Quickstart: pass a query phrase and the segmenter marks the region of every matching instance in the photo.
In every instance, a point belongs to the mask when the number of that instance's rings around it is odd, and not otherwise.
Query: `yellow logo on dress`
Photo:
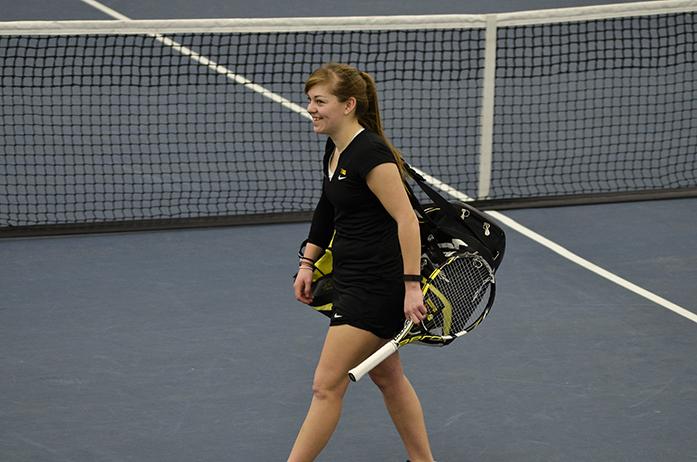
[[[346,175],[347,173],[348,172],[344,169],[340,169],[340,175]]]

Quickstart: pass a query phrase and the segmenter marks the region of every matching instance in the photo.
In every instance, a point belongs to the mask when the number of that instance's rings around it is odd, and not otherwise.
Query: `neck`
[[[363,128],[357,120],[347,124],[342,128],[337,133],[330,136],[338,152],[342,152],[348,145],[354,137],[358,131]]]

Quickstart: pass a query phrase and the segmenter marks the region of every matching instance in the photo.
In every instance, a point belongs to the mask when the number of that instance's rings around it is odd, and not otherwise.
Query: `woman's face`
[[[307,108],[308,112],[312,117],[313,128],[316,133],[330,135],[337,133],[342,125],[348,120],[347,108],[351,105],[346,102],[340,102],[336,96],[331,93],[329,85],[323,84],[317,84],[308,90],[308,104]]]

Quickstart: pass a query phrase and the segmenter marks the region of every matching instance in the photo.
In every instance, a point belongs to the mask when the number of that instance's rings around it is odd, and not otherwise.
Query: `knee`
[[[316,373],[312,385],[312,390],[313,398],[319,400],[338,399],[342,399],[348,384],[348,379],[344,380],[339,377],[335,377],[330,374],[320,373]]]
[[[376,386],[384,393],[388,392],[395,387],[398,387],[401,382],[405,377],[400,362],[394,363],[384,363],[372,370],[369,374],[371,379]]]

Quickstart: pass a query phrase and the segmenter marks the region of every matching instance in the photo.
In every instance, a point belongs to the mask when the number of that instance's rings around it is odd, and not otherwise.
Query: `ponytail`
[[[389,140],[384,133],[379,110],[377,90],[376,84],[371,75],[365,72],[360,72],[361,77],[365,83],[366,87],[365,93],[367,98],[367,103],[362,111],[358,112],[358,120],[360,125],[373,131],[381,137],[390,150],[396,162],[401,176],[405,179],[406,173],[405,164],[400,152]]]

